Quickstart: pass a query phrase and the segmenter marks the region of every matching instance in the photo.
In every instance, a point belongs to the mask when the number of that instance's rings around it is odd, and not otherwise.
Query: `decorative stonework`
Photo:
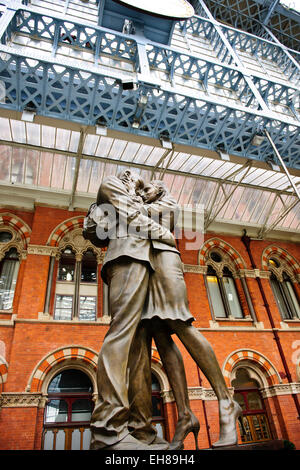
[[[76,261],[81,261],[84,253],[88,250],[92,250],[95,254],[97,259],[98,264],[102,264],[104,259],[105,253],[101,248],[96,248],[89,240],[85,240],[82,235],[82,230],[80,227],[69,232],[61,239],[57,248],[58,250],[57,257],[66,247],[71,247],[75,253]]]
[[[271,275],[271,272],[257,269],[254,270],[250,269],[240,269],[236,271],[236,277],[241,278],[252,278],[254,279],[258,277],[261,278],[269,279]],[[189,273],[194,273],[199,274],[206,275],[208,266],[201,265],[197,265],[183,264],[183,271]],[[234,264],[229,261],[229,263],[224,262],[222,263],[216,263],[211,261],[207,263],[207,264],[212,266],[217,272],[223,270],[226,265],[230,269],[231,266],[231,272],[235,273],[235,268]],[[218,251],[223,258],[224,254]],[[216,249],[212,251],[217,251]]]
[[[29,240],[29,228],[22,223],[21,219],[15,218],[8,215],[2,214],[0,217],[0,232],[2,231],[9,232],[12,237],[10,241],[6,242],[0,243],[0,261],[4,258],[5,254],[12,248],[16,249],[19,255],[20,259],[26,259],[27,255],[27,248]]]
[[[204,243],[199,252],[198,259],[199,265],[204,266],[211,265],[216,271],[217,275],[221,277],[224,267],[228,267],[232,274],[238,276],[239,271],[246,268],[246,264],[238,253],[234,248],[224,241],[218,238],[212,238]],[[212,251],[216,252],[221,255],[222,261],[218,263],[214,261],[210,258],[210,254]]]
[[[72,231],[77,228],[82,228],[83,226],[83,221],[84,217],[82,216],[77,216],[79,217],[74,217],[63,222],[58,225],[52,232],[47,242],[47,245],[54,246],[58,246],[60,242],[68,232]]]
[[[32,375],[26,388],[26,391],[35,392],[41,392],[43,382],[45,378],[56,365],[60,363],[63,364],[65,361],[82,362],[92,367],[95,372],[97,367],[98,356],[95,352],[90,349],[79,346],[68,346],[54,351],[45,357],[36,367]]]
[[[58,249],[57,247],[53,247],[40,245],[29,245],[28,248],[27,253],[30,254],[36,255],[51,256],[56,256]]]
[[[4,408],[5,407],[43,407],[45,406],[46,398],[40,393],[14,393],[8,392],[10,393],[2,393],[0,400],[0,407]]]
[[[214,389],[209,389],[202,387],[190,387],[192,388],[188,388],[188,394],[189,400],[196,400],[213,401],[217,400],[217,397],[213,390]],[[165,404],[166,403],[170,403],[175,401],[175,399],[173,393],[171,389],[167,390],[163,390],[161,393],[162,398]],[[229,388],[230,393],[233,394],[233,388]]]
[[[269,398],[271,397],[283,395],[300,394],[300,383],[290,383],[286,384],[278,384],[264,389],[260,389],[263,398]]]
[[[269,360],[260,353],[256,351],[247,349],[242,349],[232,352],[225,361],[223,367],[222,371],[226,382],[229,387],[231,385],[232,373],[235,366],[239,363],[246,362],[255,364],[265,378],[268,385],[271,386],[281,382],[280,376],[273,366]]]
[[[31,232],[30,227],[22,220],[14,214],[8,213],[0,213],[0,231],[2,226],[5,230],[7,229],[17,236],[18,240],[17,241],[22,243],[23,249],[27,250],[26,249],[29,243]]]
[[[285,272],[290,278],[292,282],[299,282],[300,276],[300,265],[296,259],[291,256],[288,252],[279,247],[275,245],[271,245],[264,250],[262,256],[262,267],[264,271],[268,271],[273,273],[280,282],[284,281],[283,280],[283,272]],[[269,264],[269,259],[275,259],[278,263],[279,266],[273,266]]]
[[[183,271],[187,273],[193,273],[205,275],[207,272],[207,266],[194,265],[184,264],[183,265]]]

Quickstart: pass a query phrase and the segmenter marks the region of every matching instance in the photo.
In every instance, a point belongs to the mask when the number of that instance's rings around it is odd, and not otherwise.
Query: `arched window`
[[[152,423],[156,427],[158,435],[163,438],[165,438],[165,425],[164,410],[163,401],[161,396],[161,392],[160,385],[155,375],[152,373],[152,396],[153,418]]]
[[[256,442],[269,440],[272,438],[267,415],[258,387],[258,383],[250,377],[246,368],[239,368],[236,373],[236,377],[232,382],[235,391],[234,394],[234,399],[238,402],[242,409],[243,413],[242,420],[243,418],[243,428],[239,423],[242,442]]]
[[[76,255],[72,248],[67,246],[62,252],[60,257],[56,285],[54,315],[54,319],[59,320],[69,320],[76,319],[90,321],[96,320],[97,314],[97,261],[96,256],[92,250],[87,250],[80,258],[80,260],[76,259]]]
[[[270,279],[271,284],[273,292],[277,302],[277,304],[283,319],[286,320],[296,319],[300,320],[300,308],[298,299],[291,280],[290,275],[285,271],[289,271],[284,262],[274,257],[269,259],[268,262],[269,268],[272,273]]]
[[[19,255],[16,248],[10,248],[6,253],[0,264],[0,310],[7,310],[12,308],[14,296],[18,273],[19,267]],[[2,241],[7,242],[9,238],[9,232],[1,232]]]
[[[210,264],[207,271],[206,280],[210,304],[215,318],[243,318],[243,312],[240,303],[234,279],[231,272],[227,267],[223,267],[222,271],[217,272]],[[216,263],[221,261],[216,260],[220,258],[215,258]]]
[[[44,426],[42,444],[43,450],[88,450],[91,436],[89,426],[90,421],[93,408],[92,393],[93,390],[91,381],[85,373],[76,369],[68,369],[61,372],[54,377],[50,383],[48,389],[48,401],[45,409],[44,418]]]

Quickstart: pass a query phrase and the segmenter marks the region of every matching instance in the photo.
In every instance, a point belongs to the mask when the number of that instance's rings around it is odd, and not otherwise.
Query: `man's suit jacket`
[[[110,176],[104,180],[99,189],[97,197],[97,205],[104,204],[110,204],[116,210],[116,229],[109,242],[101,273],[103,280],[107,283],[106,274],[106,270],[107,264],[123,256],[126,256],[134,259],[148,262],[153,267],[151,260],[151,252],[152,248],[178,252],[176,248],[174,237],[169,229],[165,227],[153,218],[148,217],[148,212],[151,207],[154,214],[158,217],[160,212],[164,211],[164,216],[172,205],[170,202],[165,205],[161,202],[157,207],[155,203],[147,206],[137,203],[133,196],[128,193],[126,187],[120,179],[114,176]]]

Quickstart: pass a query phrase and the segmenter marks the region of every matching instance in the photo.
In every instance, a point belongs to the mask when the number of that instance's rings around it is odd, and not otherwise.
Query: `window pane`
[[[290,281],[285,281],[284,284],[286,288],[285,290],[291,304],[293,308],[296,317],[300,318],[300,309],[299,304],[292,285]]]
[[[17,258],[17,253],[15,249],[11,249],[5,256],[2,262],[1,270],[0,285],[0,309],[8,309],[12,308],[14,295],[17,279],[19,267],[19,261]]]
[[[92,410],[92,403],[90,400],[84,399],[79,399],[72,403],[72,421],[75,422],[79,422],[90,421]]]
[[[244,416],[242,417],[243,423],[243,429],[240,423],[238,421],[242,442],[246,442],[254,440],[251,432],[250,424],[248,420],[248,417]],[[250,416],[249,419],[251,419]],[[244,432],[245,430],[245,434]]]
[[[241,407],[243,411],[247,408],[246,407],[243,395],[239,393],[235,393],[234,396],[235,401],[237,401],[237,402]]]
[[[46,411],[46,415],[45,419],[47,423],[62,422],[66,422],[68,413],[67,404],[64,400],[60,400],[59,399],[55,400],[50,400],[50,401],[47,405]]]
[[[60,295],[56,295],[56,300],[54,318],[57,320],[71,320],[72,318],[72,310],[73,298],[72,296]]]
[[[292,317],[285,302],[281,291],[279,282],[277,279],[271,278],[271,283],[275,297],[279,307],[279,309],[284,319],[288,319]]]
[[[51,382],[48,388],[48,393],[56,393],[81,392],[83,393],[92,392],[92,385],[90,380],[86,374],[79,370],[68,369],[57,375],[54,378]]]
[[[156,395],[152,395],[152,404],[153,412],[152,410],[153,416],[154,417],[161,417],[162,415],[162,402],[161,397]]]
[[[79,320],[94,321],[96,318],[96,297],[88,296],[80,296],[80,305]]]
[[[257,441],[258,440],[262,440],[263,438],[263,436],[262,431],[260,426],[259,417],[258,415],[254,415],[250,418],[252,418],[252,422],[256,436]]]
[[[265,415],[261,415],[259,416],[260,420],[261,431],[264,439],[270,439],[271,437],[269,430],[269,429],[266,416]]]
[[[71,250],[67,249],[62,253],[59,264],[58,276],[58,280],[61,281],[74,281],[75,269],[75,265],[76,261],[75,259],[75,255]]]
[[[249,409],[254,410],[262,409],[263,406],[258,393],[256,392],[251,392],[247,394],[247,397]]]
[[[235,317],[236,318],[242,318],[243,316],[235,286],[234,279],[230,277],[223,277],[222,280],[223,284],[226,294],[230,310],[231,315]]]
[[[59,430],[56,435],[56,445],[55,449],[58,450],[65,450],[65,445],[66,431],[64,430]]]
[[[89,428],[85,428],[83,432],[83,441],[82,450],[89,450],[90,446],[91,436],[91,432]]]
[[[47,430],[44,435],[44,439],[43,450],[53,450],[54,434],[52,430],[50,429],[51,430]]]
[[[81,273],[81,282],[97,282],[97,260],[95,254],[91,251],[87,251],[83,256],[82,262]]]
[[[1,231],[0,234],[0,243],[6,243],[12,239],[12,233],[7,231]]]
[[[212,304],[213,310],[215,317],[222,317],[222,318],[226,317],[226,314],[223,303],[219,287],[217,276],[209,276],[211,275],[207,276],[207,281],[210,298]]]

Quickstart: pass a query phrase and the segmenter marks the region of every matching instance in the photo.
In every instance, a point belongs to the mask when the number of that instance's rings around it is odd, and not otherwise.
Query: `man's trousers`
[[[107,265],[107,276],[109,288],[109,297],[110,313],[112,320],[99,354],[97,377],[99,399],[92,414],[91,425],[92,436],[91,449],[99,449],[116,443],[123,439],[131,431],[137,430],[137,437],[150,444],[155,438],[157,432],[151,425],[152,412],[151,395],[151,341],[145,329],[139,325],[148,290],[150,265],[145,262],[123,257]]]

